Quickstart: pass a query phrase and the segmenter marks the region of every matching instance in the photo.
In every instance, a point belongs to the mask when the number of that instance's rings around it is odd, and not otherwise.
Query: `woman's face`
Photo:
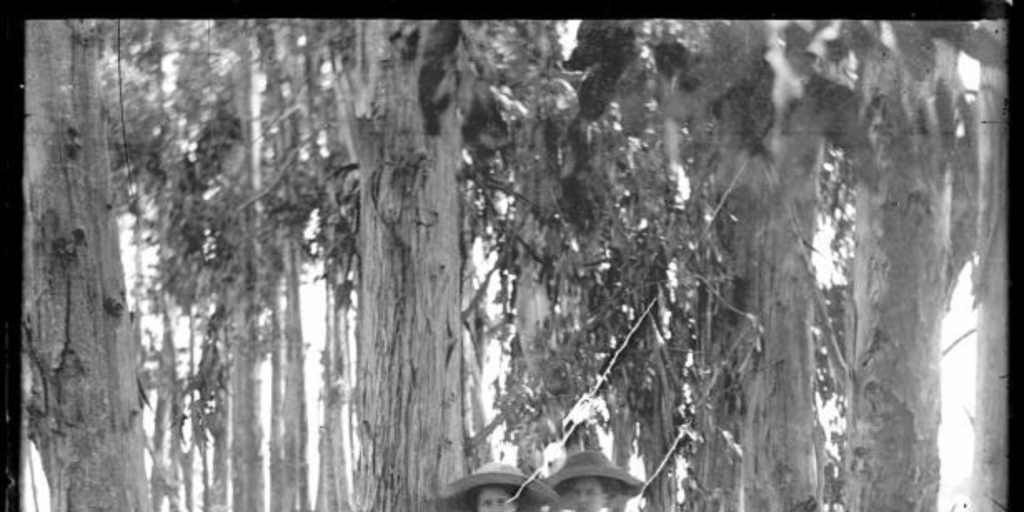
[[[517,507],[514,502],[509,501],[512,495],[506,489],[499,487],[485,487],[477,494],[476,501],[476,512],[516,512]]]
[[[576,512],[598,512],[607,508],[611,505],[610,500],[611,497],[597,478],[586,477],[576,479],[569,484],[568,494],[569,502]]]

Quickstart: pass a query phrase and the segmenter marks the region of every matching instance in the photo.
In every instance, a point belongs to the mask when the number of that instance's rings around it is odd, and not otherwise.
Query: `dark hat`
[[[643,487],[643,482],[635,478],[626,471],[615,466],[603,453],[595,451],[583,451],[569,456],[561,467],[547,479],[547,483],[552,487],[556,488],[561,484],[572,479],[591,477],[611,479],[620,483],[623,490],[623,494],[627,497],[635,496],[640,493]]]
[[[467,499],[469,493],[474,489],[490,486],[509,486],[517,488],[527,481],[528,477],[524,473],[514,466],[498,463],[489,463],[480,467],[472,474],[459,479],[449,484],[440,495],[440,502],[449,510],[474,512]],[[539,479],[534,479],[523,489],[517,500],[520,510],[538,509],[543,505],[555,503],[558,499],[557,493],[550,487]]]

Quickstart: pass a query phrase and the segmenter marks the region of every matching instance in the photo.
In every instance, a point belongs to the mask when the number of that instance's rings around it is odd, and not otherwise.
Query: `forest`
[[[1000,511],[1008,508],[1007,21],[832,20],[461,20],[337,19],[85,20],[25,22],[20,507],[23,512],[292,512],[437,511],[441,489],[490,462],[504,462],[543,482],[573,453],[600,451],[643,483],[636,497],[609,505],[614,512],[893,512]],[[966,502],[953,504],[942,480],[943,367],[970,350],[973,404],[963,444],[972,443]],[[943,321],[962,282],[975,324],[951,345],[943,335]]]

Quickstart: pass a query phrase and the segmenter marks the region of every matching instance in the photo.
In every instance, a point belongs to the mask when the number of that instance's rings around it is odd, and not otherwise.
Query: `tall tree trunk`
[[[351,484],[349,454],[351,444],[346,442],[347,406],[350,396],[347,362],[347,311],[350,306],[347,297],[337,297],[336,272],[329,269],[326,283],[328,300],[327,317],[328,328],[323,358],[324,373],[323,381],[324,412],[320,440],[321,465],[316,510],[320,512],[351,511],[350,496]]]
[[[150,511],[143,459],[144,439],[140,421],[141,403],[137,376],[138,348],[133,342],[127,315],[128,306],[116,224],[112,212],[114,205],[96,75],[96,65],[103,38],[101,23],[77,21],[31,21],[26,24],[25,123],[25,182],[26,216],[24,248],[23,335],[30,362],[24,373],[31,394],[25,398],[30,438],[39,448],[50,489],[51,511],[88,510]]]
[[[289,466],[294,476],[297,494],[293,510],[304,512],[310,510],[309,470],[307,457],[308,437],[308,415],[305,384],[305,352],[301,318],[301,304],[300,293],[302,269],[302,255],[300,243],[303,237],[302,226],[290,226],[288,236],[285,241],[284,269],[287,289],[286,334],[288,338],[289,370],[286,406],[293,409],[286,415],[291,422],[288,434],[290,438]],[[286,61],[284,67],[295,90],[291,98],[292,103],[298,105],[312,93],[301,87],[304,75],[298,71],[298,58]],[[291,140],[289,146],[298,152],[303,145],[302,126],[309,123],[301,123],[300,110],[289,117]],[[289,28],[286,32],[288,42],[281,45],[285,47],[285,54],[294,54],[300,51],[294,45],[297,35]],[[285,194],[289,204],[298,202],[291,176],[285,182]],[[319,155],[314,136],[310,135],[310,151],[314,164]],[[295,174],[301,173],[304,167],[298,166],[290,170]]]
[[[257,282],[255,263],[258,259],[254,238],[256,234],[256,217],[251,210],[245,209],[240,213],[241,237],[235,263],[239,272],[227,295],[232,330],[230,339],[231,363],[230,380],[232,509],[236,512],[264,512],[263,462],[261,453],[260,402],[260,386],[257,372],[260,359],[260,342],[258,325]],[[241,121],[242,133],[241,150],[243,154],[240,169],[225,169],[226,174],[236,174],[244,194],[249,195],[260,189],[260,179],[255,140],[259,127],[253,108],[253,63],[250,38],[243,29],[237,43],[240,61],[236,69],[236,110]]]
[[[284,450],[283,433],[285,429],[284,398],[286,375],[285,365],[287,344],[281,325],[282,312],[280,305],[282,280],[279,276],[268,276],[268,280],[274,283],[268,297],[268,305],[270,309],[271,335],[271,410],[269,444],[269,460],[270,511],[283,511],[287,490],[284,467]]]
[[[351,308],[349,288],[349,269],[351,260],[346,256],[350,249],[342,246],[336,235],[340,225],[349,225],[338,201],[338,187],[333,173],[320,173],[322,186],[325,191],[327,211],[321,212],[325,228],[327,258],[325,265],[325,293],[327,305],[325,313],[326,334],[323,355],[323,421],[320,438],[320,471],[316,512],[350,512],[352,508],[350,500],[352,485],[352,456],[350,404],[353,380],[350,368],[349,333],[348,315]],[[343,165],[354,163],[355,150],[351,147],[351,137],[342,136],[341,131],[347,132],[351,124],[346,106],[348,99],[340,95],[341,80],[331,80],[336,85],[331,91],[337,108],[333,117],[330,110],[317,110],[311,99],[318,96],[315,75],[320,69],[313,65],[315,42],[307,45],[307,86],[310,92],[310,126],[333,125],[338,129],[325,130],[332,162],[338,160]],[[314,22],[312,34],[320,34]],[[318,37],[310,36],[311,41],[320,41]]]
[[[188,448],[182,459],[182,470],[183,490],[185,497],[185,508],[186,512],[195,512],[195,457],[197,450],[197,440],[193,437],[190,441]],[[193,321],[194,316],[190,306],[188,309],[188,346],[189,350],[188,371],[187,375],[191,377],[195,371],[195,335]],[[183,430],[184,426],[183,420],[178,419],[183,422],[178,424],[178,428]],[[183,432],[178,429],[178,434],[183,436]],[[184,395],[181,402],[184,403]]]
[[[357,466],[356,510],[431,511],[438,488],[464,474],[462,417],[462,368],[460,312],[459,194],[456,174],[461,164],[461,133],[455,107],[442,101],[452,100],[458,54],[459,26],[458,22],[402,22],[370,20],[359,22],[357,40],[361,61],[351,77],[359,80],[356,99],[357,151],[362,172],[360,217],[361,277],[359,300],[358,412],[360,425],[361,456]]]
[[[169,501],[170,512],[174,512],[180,509],[179,494],[180,479],[179,470],[181,466],[179,432],[175,422],[181,415],[180,398],[180,387],[176,373],[176,364],[173,328],[172,324],[169,298],[165,296],[161,300],[161,313],[163,328],[163,334],[159,357],[160,376],[158,380],[158,403],[155,416],[153,444],[154,449],[153,472],[151,480],[153,486],[160,486],[159,501],[155,492],[152,497],[154,512],[161,512],[164,500]]]
[[[208,484],[212,483],[212,491],[208,497],[212,500],[208,504],[211,510],[215,508],[230,510],[232,504],[231,483],[231,450],[233,434],[232,423],[232,414],[233,394],[226,389],[219,389],[214,393],[215,411],[210,419],[210,428],[213,445],[211,465],[212,480]],[[231,331],[225,327],[220,329],[221,340],[227,340]],[[230,379],[231,369],[228,373]]]
[[[282,259],[282,274],[285,297],[285,307],[283,313],[283,337],[274,340],[281,345],[273,351],[276,358],[273,391],[282,402],[272,410],[281,416],[273,418],[272,448],[274,455],[272,475],[273,499],[277,510],[309,510],[308,470],[306,456],[308,422],[306,412],[304,377],[304,354],[301,321],[300,289],[301,262],[296,240],[302,237],[301,228],[288,224],[278,229],[278,245]],[[285,57],[294,52],[289,43],[294,35],[287,26],[272,27],[268,21],[260,22],[258,38],[268,78],[267,93],[271,100],[268,104],[277,117],[282,115],[274,147],[274,156],[283,185],[286,204],[292,204],[296,199],[292,183],[299,168],[288,165],[293,157],[297,157],[301,148],[300,120],[297,113],[286,114],[295,105],[299,105],[300,76],[291,70],[291,61]],[[283,83],[292,84],[292,93],[286,97]]]
[[[975,279],[975,296],[978,301],[978,353],[976,367],[975,441],[971,509],[981,512],[996,512],[1007,509],[1008,487],[1008,315],[1008,242],[1007,238],[1008,198],[1008,145],[1009,119],[1007,109],[1007,70],[983,66],[978,101],[978,141],[980,180],[979,192],[980,214],[978,219],[979,265]]]
[[[304,356],[299,294],[301,261],[294,237],[302,234],[292,233],[284,243],[284,263],[287,301],[285,320],[285,331],[287,347],[287,375],[284,410],[285,418],[288,423],[284,437],[286,449],[285,453],[286,469],[290,474],[288,480],[294,484],[294,501],[285,502],[285,510],[309,511],[308,464],[306,455],[308,422],[307,417],[304,380]]]
[[[857,185],[854,285],[856,328],[851,364],[853,378],[848,390],[848,511],[935,511],[940,474],[937,438],[940,418],[940,325],[946,301],[950,244],[950,213],[951,175],[941,134],[953,132],[953,126],[943,126],[935,110],[951,108],[933,99],[940,86],[956,74],[956,52],[936,39],[932,71],[916,78],[910,69],[879,44],[865,59],[860,73],[862,104],[878,106],[869,112],[878,172]]]
[[[814,95],[814,88],[830,87],[812,79],[806,86],[805,98],[785,107],[792,112],[776,112],[770,142],[771,161],[760,198],[762,211],[761,229],[750,242],[756,255],[758,316],[762,330],[746,391],[747,410],[743,432],[743,502],[746,509],[770,512],[811,509],[818,501],[816,458],[813,431],[815,423],[813,386],[814,366],[811,331],[815,282],[809,251],[814,233],[818,177],[824,154],[824,131],[821,114],[830,108],[825,99]]]
[[[269,447],[270,511],[288,511],[286,503],[290,503],[295,487],[288,477],[290,473],[285,466],[286,450],[285,433],[288,428],[285,410],[288,369],[288,343],[284,328],[286,313],[280,305],[285,285],[283,275],[276,267],[266,278],[272,284],[267,299],[271,312],[271,329],[272,333],[271,352],[271,415]],[[275,120],[284,110],[284,102],[281,90],[281,82],[274,31],[267,20],[258,22],[257,36],[267,79],[267,88],[265,108]],[[271,140],[275,164],[284,162],[286,147],[283,134],[280,130]],[[283,165],[275,165],[274,172],[283,172]],[[276,234],[279,239],[283,238],[283,231],[279,230]],[[261,128],[268,134],[271,126]]]
[[[280,306],[286,285],[281,271],[275,265],[271,275],[267,275],[268,282],[272,283],[267,300],[271,310],[271,329],[273,338],[271,344],[271,411],[269,447],[270,510],[275,511],[291,510],[288,504],[293,502],[295,487],[286,464],[287,444],[285,440],[289,421],[285,412],[287,383],[289,374],[288,359],[289,345],[285,327],[287,312]],[[285,103],[281,89],[281,74],[277,56],[277,47],[275,34],[269,20],[257,21],[257,38],[267,79],[265,110],[271,114],[278,135],[270,140],[274,156],[274,173],[284,173],[285,153],[288,149],[285,131],[279,128],[277,118],[285,109]],[[278,229],[275,234],[280,241],[285,238],[284,230]],[[278,252],[284,252],[283,242],[274,249]],[[270,133],[271,126],[262,127],[265,133]]]

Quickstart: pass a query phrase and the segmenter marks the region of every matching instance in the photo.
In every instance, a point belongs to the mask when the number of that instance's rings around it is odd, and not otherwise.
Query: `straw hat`
[[[547,483],[554,488],[572,479],[579,478],[593,477],[610,479],[620,483],[625,497],[632,497],[640,493],[643,487],[643,482],[635,478],[626,471],[614,465],[603,453],[595,451],[583,451],[569,456],[561,467],[547,479]]]
[[[489,463],[480,467],[472,474],[459,479],[449,484],[440,495],[440,502],[447,510],[474,512],[473,508],[467,500],[471,491],[478,488],[489,486],[511,486],[517,488],[529,479],[519,468],[513,466],[499,463]],[[555,503],[558,499],[557,493],[550,487],[538,479],[533,479],[523,490],[517,500],[519,510],[535,510],[544,505]]]

